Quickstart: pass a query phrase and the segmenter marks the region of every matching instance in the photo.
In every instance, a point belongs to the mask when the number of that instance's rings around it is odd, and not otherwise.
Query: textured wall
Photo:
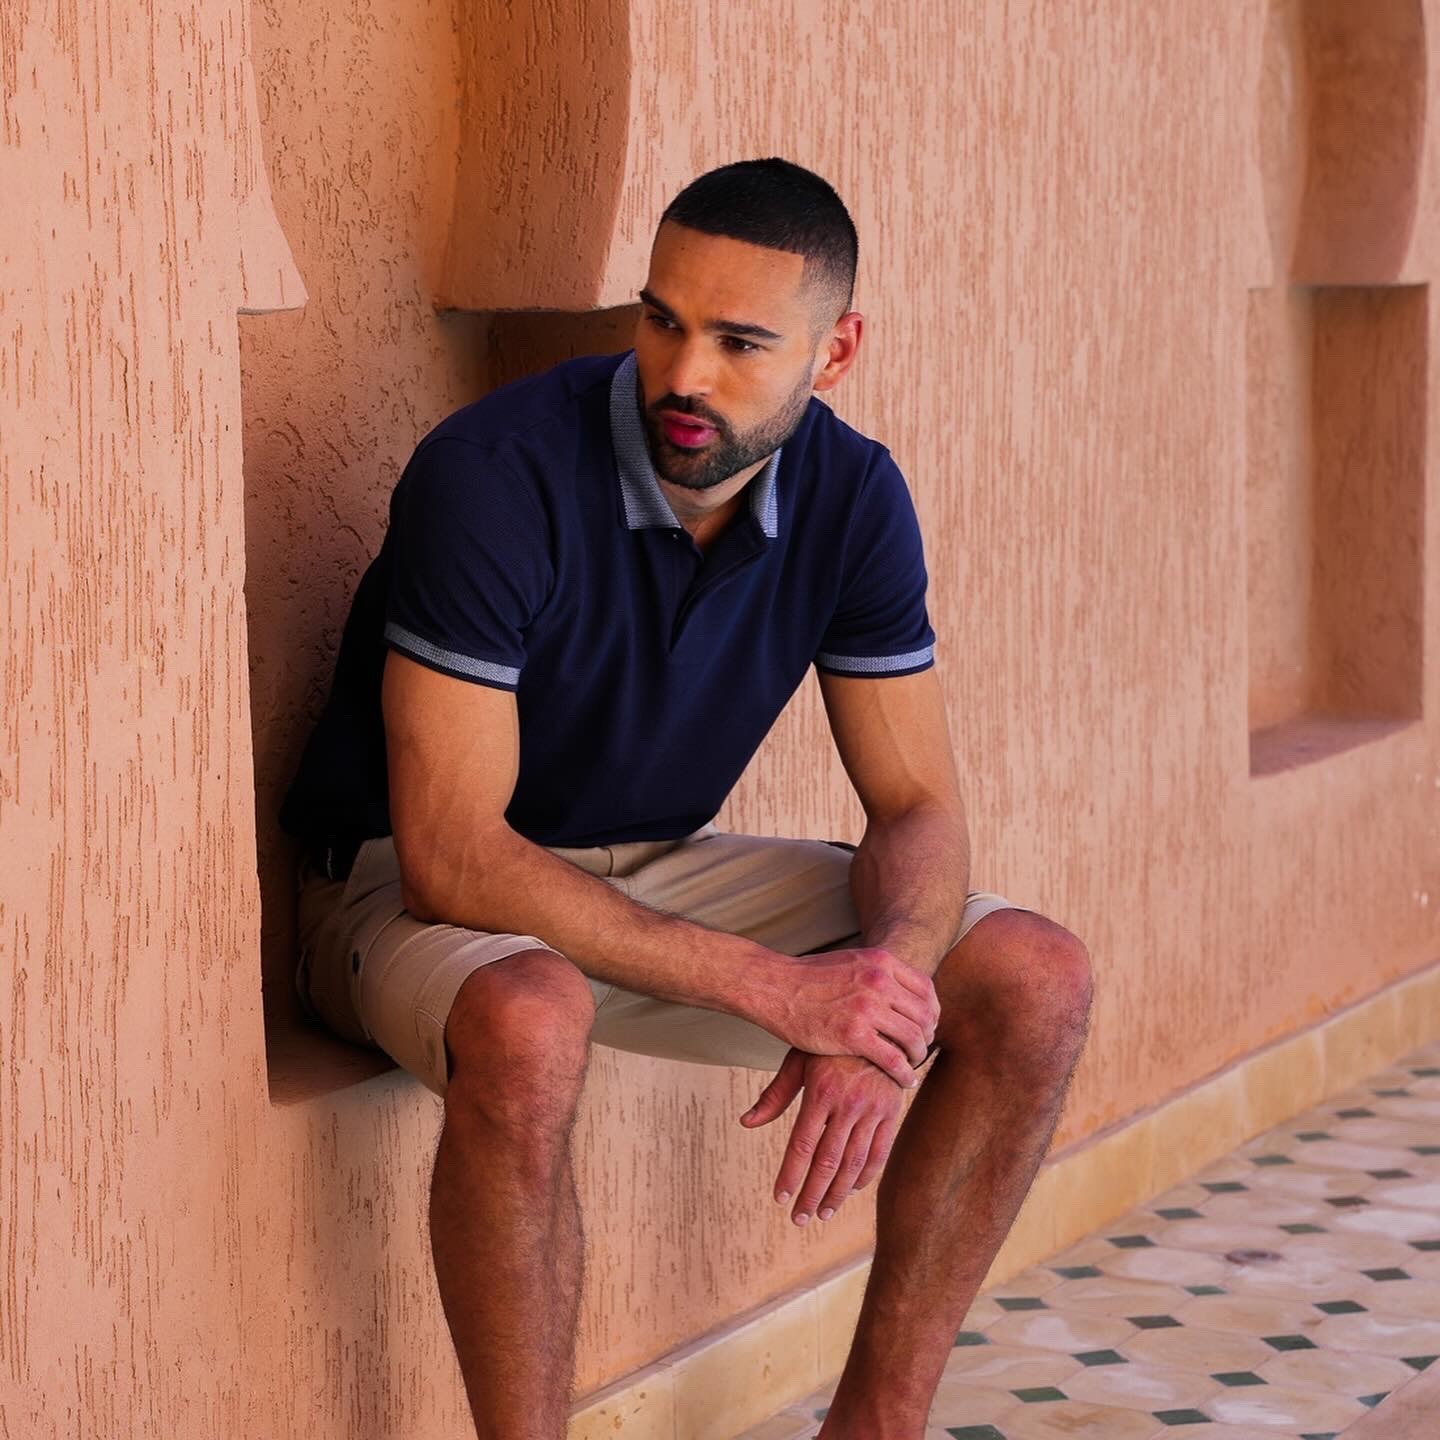
[[[971,816],[975,883],[1047,912],[1086,938],[1100,973],[1096,1021],[1059,1138],[1072,1143],[1432,958],[1437,950],[1435,584],[1384,591],[1377,604],[1422,650],[1414,697],[1381,687],[1378,713],[1327,713],[1310,636],[1349,592],[1325,529],[1338,435],[1374,472],[1393,528],[1367,531],[1359,573],[1383,579],[1392,544],[1435,577],[1434,440],[1413,414],[1397,448],[1353,415],[1315,417],[1316,364],[1429,397],[1433,311],[1425,291],[1435,256],[1440,152],[1417,127],[1437,81],[1429,4],[1386,2],[1361,40],[1337,42],[1355,7],[1284,0],[1128,0],[1108,6],[912,3],[554,7],[254,6],[260,168],[241,0],[97,10],[0,0],[1,164],[10,204],[0,239],[0,538],[7,633],[0,673],[0,949],[9,1002],[0,1013],[0,1435],[465,1435],[460,1383],[429,1271],[424,1200],[440,1110],[420,1086],[298,1026],[289,990],[289,854],[273,818],[400,466],[431,423],[499,380],[571,352],[622,347],[626,316],[484,316],[487,307],[619,306],[633,296],[659,204],[700,167],[773,147],[831,176],[861,228],[866,349],[836,408],[890,445],[910,478],[928,540],[934,621]],[[588,1389],[868,1244],[868,1202],[799,1233],[766,1198],[785,1136],[737,1126],[763,1077],[596,1051],[577,1133],[590,1247],[578,1383]],[[807,685],[720,817],[736,829],[853,837],[860,820]],[[466,264],[488,241],[505,256],[503,296]],[[1346,282],[1377,292],[1338,320],[1322,288]]]
[[[240,385],[235,313],[301,302],[304,294],[269,205],[240,5],[101,6],[83,21],[73,6],[0,5],[0,179],[8,205],[0,231],[0,545],[5,640],[0,668],[0,1216],[0,1435],[31,1438],[250,1435],[247,1325],[258,1287],[273,1279],[255,1266],[260,1134],[266,1118],[265,1052],[257,978],[258,906],[245,628]]]

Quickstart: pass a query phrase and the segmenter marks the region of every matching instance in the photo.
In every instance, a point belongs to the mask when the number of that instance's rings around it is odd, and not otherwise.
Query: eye
[[[758,351],[761,347],[754,343],[734,336],[723,337],[723,343],[735,353],[747,353]]]
[[[650,313],[646,318],[650,323],[663,330],[670,330],[675,328],[673,322],[667,318],[657,313]]]

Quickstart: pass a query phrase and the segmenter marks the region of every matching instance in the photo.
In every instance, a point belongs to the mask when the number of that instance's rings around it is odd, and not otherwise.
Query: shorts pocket
[[[377,1043],[366,1020],[362,998],[362,970],[380,932],[405,913],[392,841],[387,837],[366,842],[357,856],[342,904],[344,943],[344,975],[351,1012],[360,1033],[368,1043]]]

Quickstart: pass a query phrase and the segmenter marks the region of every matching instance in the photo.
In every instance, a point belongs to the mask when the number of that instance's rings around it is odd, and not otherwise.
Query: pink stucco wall
[[[707,164],[776,149],[831,176],[860,225],[867,347],[836,408],[890,445],[910,479],[927,537],[934,619],[971,819],[975,883],[1045,911],[1086,938],[1100,974],[1095,1024],[1058,1141],[1076,1141],[1437,956],[1439,763],[1431,275],[1438,243],[1432,0],[1378,0],[1367,28],[1341,0],[1129,0],[1109,6],[891,1],[505,7],[426,0],[309,8],[226,0],[98,6],[94,13],[1,3],[0,533],[6,630],[0,661],[0,1254],[0,1435],[463,1435],[464,1400],[430,1273],[424,1199],[440,1110],[421,1086],[297,1025],[289,989],[289,866],[274,809],[327,676],[353,585],[379,538],[390,484],[424,429],[492,384],[570,352],[620,348],[654,218],[667,195]],[[785,1136],[737,1126],[760,1077],[596,1051],[577,1136],[590,1253],[577,1382],[587,1390],[868,1245],[869,1203],[853,1200],[831,1226],[796,1231],[766,1198]],[[720,817],[735,829],[853,837],[861,819],[806,686]]]

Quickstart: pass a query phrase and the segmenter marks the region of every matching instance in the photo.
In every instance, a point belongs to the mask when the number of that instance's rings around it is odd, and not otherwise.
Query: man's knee
[[[942,995],[942,1022],[957,1027],[967,1044],[1005,1036],[1039,1063],[1068,1069],[1084,1044],[1092,1001],[1093,983],[1089,952],[1081,940],[1059,924],[1033,911],[1006,908],[983,917],[958,948],[968,948],[968,953],[956,957],[959,986],[950,992],[950,1015],[945,1015],[946,1001]]]
[[[1030,963],[1028,969],[1037,1001],[1066,1028],[1083,1030],[1093,1000],[1093,976],[1088,949],[1078,937],[1056,922],[1034,912],[1016,911],[1016,915],[1025,925],[1020,944]]]
[[[446,1022],[445,1037],[450,1069],[446,1092],[447,1112],[457,1107],[479,1112],[495,1125],[518,1125],[528,1133],[569,1124],[583,1086],[595,1006],[589,981],[573,963],[553,950],[529,950],[479,968],[463,981]]]

